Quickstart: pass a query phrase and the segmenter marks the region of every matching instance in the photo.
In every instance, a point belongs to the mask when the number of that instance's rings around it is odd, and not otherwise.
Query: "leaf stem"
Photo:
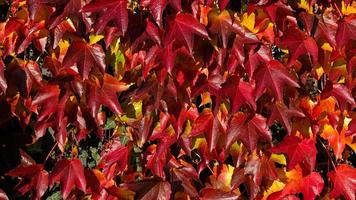
[[[52,152],[54,151],[55,147],[57,147],[58,143],[59,142],[55,142],[55,143],[47,155],[43,163],[43,167],[45,165]]]
[[[338,13],[339,16],[342,20],[343,16],[343,15],[338,6],[339,5],[335,5],[337,4],[333,1],[331,3],[334,8]]]
[[[328,150],[328,149],[324,144],[318,136],[318,140],[322,146],[326,153],[328,157],[328,158],[330,161],[332,165],[334,170],[336,169],[336,167],[334,161],[331,156]]]

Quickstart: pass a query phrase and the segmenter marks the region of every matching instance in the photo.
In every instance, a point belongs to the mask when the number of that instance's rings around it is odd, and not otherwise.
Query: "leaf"
[[[315,172],[312,172],[311,174],[306,177],[303,177],[300,184],[302,188],[301,191],[305,199],[315,199],[322,191],[324,186],[324,182],[322,178],[319,173]]]
[[[105,37],[102,35],[90,35],[89,38],[89,43],[92,45],[98,42]]]
[[[199,176],[195,168],[190,164],[182,160],[177,161],[173,157],[169,162],[169,164],[172,170],[173,180],[176,181],[180,181],[187,194],[192,197],[197,197],[198,193],[193,183],[194,183],[193,180],[197,181],[199,180]]]
[[[4,74],[5,66],[1,58],[0,61],[0,91],[5,93],[7,88],[7,84]]]
[[[356,172],[355,168],[345,164],[340,164],[342,165],[337,166],[335,170],[333,171],[328,172],[328,176],[330,179],[333,185],[332,190],[330,193],[330,197],[332,198],[336,198],[342,195],[348,200],[352,200],[355,199],[356,183]]]
[[[181,0],[143,0],[139,3],[144,7],[148,7],[150,9],[151,13],[156,21],[156,22],[161,28],[162,24],[162,18],[163,12],[168,4],[170,4],[178,11],[182,10],[181,9]]]
[[[279,199],[285,198],[289,195],[293,194],[302,193],[304,199],[314,199],[320,194],[323,189],[324,185],[324,182],[322,178],[319,173],[315,172],[313,172],[309,175],[304,177],[291,177],[293,178],[290,182],[286,184],[282,191],[277,192],[272,194],[268,197],[268,200]]]
[[[11,77],[11,79],[7,78],[7,84],[8,88],[6,89],[10,89],[14,87],[17,87],[17,89],[23,97],[28,97],[31,91],[33,86],[42,86],[42,76],[41,71],[39,66],[36,62],[32,61],[26,61],[19,59],[15,59],[14,61],[9,64],[6,68],[6,77]]]
[[[159,182],[156,184],[151,188],[150,188],[148,192],[144,194],[139,197],[140,200],[150,200],[154,199],[161,200],[169,200],[172,192],[170,183],[165,181],[166,182]]]
[[[287,169],[290,170],[294,168],[297,164],[301,164],[305,169],[312,172],[315,166],[317,150],[316,151],[315,142],[311,139],[306,139],[300,140],[298,137],[294,136],[286,136],[278,146],[273,148],[272,151],[274,153],[283,153],[287,155]]]
[[[226,192],[218,189],[209,188],[205,188],[201,190],[201,194],[200,199],[203,200],[217,200],[215,199],[224,200],[236,200],[238,199],[238,195],[230,192]]]
[[[298,110],[293,108],[291,109],[287,108],[282,102],[275,102],[277,103],[273,104],[273,108],[271,112],[271,114],[268,121],[268,125],[272,125],[275,121],[276,120],[282,124],[285,128],[288,134],[292,133],[291,132],[291,124],[290,119],[293,117],[305,117],[305,116],[302,112]]]
[[[321,95],[322,99],[323,99],[327,98],[331,96],[336,99],[340,110],[344,110],[346,108],[347,104],[350,104],[352,106],[356,105],[355,101],[348,88],[340,84],[336,83],[332,83],[331,81],[327,81],[327,82],[323,91]]]
[[[53,48],[56,48],[58,45],[60,41],[66,32],[75,32],[76,30],[75,26],[74,25],[70,19],[68,19],[63,21],[54,28],[53,33],[54,37],[53,42]]]
[[[231,91],[232,95],[233,95],[232,108],[232,112],[235,112],[239,110],[242,105],[247,104],[254,110],[256,110],[256,104],[254,92],[255,91],[253,85],[252,87],[249,83],[242,81],[240,81],[237,86],[235,91]]]
[[[211,111],[207,109],[205,109],[198,117],[195,121],[193,125],[191,135],[193,136],[197,136],[200,134],[205,132],[206,131],[211,130],[214,117]]]
[[[112,76],[108,74],[105,74],[103,79],[103,85],[99,87],[98,83],[96,84],[90,84],[88,93],[88,107],[90,110],[91,115],[92,115],[95,119],[98,112],[99,108],[100,105],[104,105],[106,106],[114,112],[117,113],[122,113],[122,110],[118,100],[117,93],[120,92],[124,91],[128,89],[130,85],[127,84],[118,80]]]
[[[288,48],[290,56],[289,55],[288,66],[289,66],[293,65],[298,58],[300,56],[306,54],[310,55],[312,59],[313,64],[317,63],[318,55],[318,47],[315,41],[312,37],[306,36],[303,32],[296,28],[291,28],[286,32],[284,37],[280,40],[280,45]]]
[[[177,14],[174,20],[170,22],[169,30],[165,37],[165,44],[167,45],[171,42],[175,40],[181,41],[182,42],[186,45],[190,52],[192,54],[194,38],[194,34],[198,35],[204,38],[209,39],[209,37],[205,27],[196,20],[193,15],[180,13],[181,14]]]
[[[249,13],[244,13],[242,17],[241,23],[242,24],[240,25],[245,27],[252,32],[255,33],[259,30],[255,29],[255,13],[247,14]]]
[[[268,127],[266,123],[266,119],[262,116],[256,113],[250,120],[246,114],[239,112],[232,116],[227,132],[226,143],[226,149],[230,146],[237,140],[241,140],[244,145],[251,151],[255,150],[257,144],[260,139],[270,142],[272,141],[272,137],[270,131],[269,133]]]
[[[126,169],[128,162],[129,150],[127,147],[119,145],[114,145],[109,149],[107,149],[107,152],[103,152],[105,153],[101,155],[101,159],[99,165],[100,166],[101,165],[105,166],[104,168],[104,172],[110,170],[111,166],[115,164],[116,164],[116,167],[117,171],[122,172]]]
[[[95,22],[95,27],[96,33],[101,33],[109,22],[114,21],[123,35],[126,33],[128,26],[128,14],[127,5],[128,1],[126,0],[95,0],[84,6],[82,10],[84,12],[98,12],[100,13],[96,23]]]
[[[43,87],[39,90],[39,91],[34,98],[32,102],[32,106],[41,106],[41,108],[40,112],[38,116],[38,121],[41,121],[45,119],[45,118],[49,118],[58,108],[59,97],[60,93],[60,89],[58,85],[47,85]],[[52,103],[47,103],[50,102]]]
[[[336,19],[333,17],[331,17],[324,15],[320,17],[318,21],[318,27],[316,31],[316,37],[321,37],[322,35],[324,39],[334,47],[336,47],[336,38],[335,38],[338,27],[338,25]]]
[[[126,200],[134,200],[135,194],[135,193],[130,190],[129,190],[125,188],[121,188],[116,186],[112,186],[107,189],[107,190],[109,194],[119,199]]]
[[[78,11],[82,8],[82,1],[80,0],[70,0],[65,3],[63,1],[55,2],[53,3],[62,5],[61,9],[57,9],[55,13],[51,16],[50,22],[49,29],[53,29],[54,28],[64,20],[68,17],[69,17],[72,19],[74,19],[76,17],[83,18]],[[45,1],[44,3],[49,3]]]
[[[356,118],[354,118],[349,122],[348,126],[348,130],[345,134],[345,136],[352,136],[356,134]]]
[[[89,74],[91,70],[94,66],[97,67],[103,74],[105,71],[106,66],[105,63],[105,54],[101,47],[97,44],[91,45],[83,41],[74,41],[70,46],[63,60],[63,67],[70,67],[75,64],[77,64],[78,69],[81,74],[83,79],[88,79]]]
[[[268,180],[273,181],[278,179],[277,171],[275,167],[275,164],[269,160],[266,156],[261,157],[255,156],[257,155],[252,155],[247,162],[244,168],[245,172],[243,173],[246,175],[251,175],[253,176],[253,180],[256,185],[260,186],[262,182],[262,180]]]
[[[202,133],[205,133],[205,136],[207,140],[210,152],[211,151],[213,151],[216,147],[221,132],[223,132],[222,130],[222,126],[218,117],[213,115],[211,111],[206,109],[203,112],[196,120],[193,125],[191,134],[192,136],[196,136]]]
[[[169,161],[171,154],[169,150],[169,147],[177,140],[176,138],[176,134],[172,126],[173,125],[170,125],[162,131],[161,132],[153,133],[150,139],[153,140],[158,139],[159,143],[158,145],[151,145],[147,150],[147,160],[146,167],[152,171],[152,173],[160,177],[165,178],[165,173],[164,169],[166,166],[168,161]],[[161,124],[159,124],[158,127],[161,127]],[[162,122],[162,127],[166,126],[165,125],[164,126]]]
[[[9,200],[9,199],[5,192],[1,189],[0,190],[0,199],[3,200]]]
[[[86,180],[84,174],[84,169],[82,164],[80,160],[76,158],[74,158],[70,160],[66,159],[63,159],[56,163],[56,164],[53,171],[50,175],[50,185],[52,185],[56,182],[60,182],[61,186],[61,191],[64,199],[66,199],[75,185],[76,187],[84,192],[86,191]]]
[[[271,61],[257,69],[254,74],[254,78],[256,81],[256,98],[259,98],[261,96],[265,89],[270,88],[276,100],[283,100],[282,89],[283,89],[282,85],[289,85],[295,87],[299,87],[298,83],[292,79],[289,75],[287,70],[285,66],[279,62],[275,60],[271,60]]]
[[[209,30],[215,33],[219,34],[219,36],[221,35],[223,46],[225,49],[227,46],[228,39],[233,29],[233,22],[231,17],[228,11],[226,10],[223,11],[219,13],[217,11],[213,11],[209,13],[209,20],[211,23]]]
[[[345,145],[348,144],[350,145],[352,142],[352,136],[345,136],[345,135],[347,124],[344,124],[344,125],[343,129],[339,132],[332,127],[331,125],[327,124],[326,124],[321,127],[321,132],[320,136],[328,141],[329,144],[332,149],[333,149],[336,159],[340,159],[342,158],[342,154],[345,148]]]
[[[7,175],[14,177],[21,177],[23,178],[17,186],[16,186],[18,191],[23,195],[29,191],[30,189],[32,194],[33,195],[31,195],[33,199],[41,199],[48,187],[48,172],[43,169],[43,165],[37,164],[32,164],[34,165],[24,166],[26,165],[21,165],[14,169],[10,171]]]
[[[352,14],[343,18],[343,19],[338,22],[338,29],[336,35],[336,42],[339,48],[341,48],[349,42],[349,40],[356,40],[356,31],[355,33],[356,27],[356,14]]]

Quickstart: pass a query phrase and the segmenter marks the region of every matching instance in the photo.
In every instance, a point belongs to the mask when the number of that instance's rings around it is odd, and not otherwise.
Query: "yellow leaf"
[[[141,101],[133,102],[133,104],[136,116],[137,119],[142,117],[142,99]]]
[[[324,70],[322,66],[318,66],[315,71],[316,71],[316,72],[318,79],[324,74]]]
[[[102,35],[90,35],[89,38],[90,44],[94,44],[98,42],[99,41],[105,37]]]
[[[68,49],[68,48],[70,45],[69,41],[65,40],[60,40],[58,44],[58,45],[60,49],[60,55],[63,55],[64,56]]]
[[[197,149],[202,145],[206,145],[207,143],[204,137],[199,137],[201,138],[195,138],[192,143],[193,143],[193,148],[191,149]]]
[[[244,13],[243,17],[242,15],[241,25],[245,27],[251,31],[252,32],[256,33],[259,30],[255,29],[255,15],[256,14],[252,13],[249,15],[246,13]]]
[[[210,97],[210,93],[209,92],[205,92],[201,94],[202,101],[200,105],[200,106],[210,103],[212,103],[212,101]]]
[[[312,6],[310,6],[308,2],[306,1],[308,0],[301,0],[299,4],[298,2],[298,7],[306,10],[308,13],[313,14],[313,10]]]
[[[286,172],[285,174],[287,178],[287,181],[288,183],[293,181],[300,180],[303,176],[302,170],[300,166],[298,165],[297,164],[295,168],[291,170]]]
[[[287,49],[281,49],[282,52],[286,54],[289,54],[289,50]]]
[[[213,187],[213,188],[218,189],[225,191],[231,191],[231,186],[232,176],[235,168],[233,166],[224,164],[221,166],[214,166],[213,170],[213,174],[209,177],[211,183]]]
[[[269,195],[276,192],[283,190],[283,189],[285,185],[284,183],[277,180],[275,181],[273,181],[272,185],[265,191],[263,196],[262,200],[266,200]]]
[[[345,5],[345,2],[343,1],[341,2],[342,6],[341,12],[345,15],[349,15],[354,14],[356,13],[356,2],[354,1],[350,4],[352,5]]]
[[[326,51],[332,52],[333,49],[330,44],[326,42],[326,43],[323,44],[321,48]]]
[[[286,165],[286,159],[284,155],[282,154],[275,154],[273,153],[270,158],[270,160],[277,163],[282,165]]]

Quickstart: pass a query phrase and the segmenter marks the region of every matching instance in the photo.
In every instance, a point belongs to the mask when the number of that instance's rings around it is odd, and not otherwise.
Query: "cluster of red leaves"
[[[322,0],[318,1],[256,0],[244,5],[232,0],[0,0],[3,12],[0,27],[0,126],[1,160],[0,199],[14,198],[18,195],[30,195],[33,200],[48,196],[54,187],[59,184],[63,198],[120,199],[295,199],[336,198],[355,199],[356,184],[355,151],[356,114],[355,110],[356,80],[356,3],[351,1]],[[92,137],[101,142],[100,158],[94,166],[89,166],[80,158],[83,143]],[[36,154],[28,149],[40,143],[50,143],[53,147]],[[17,185],[11,189],[14,180]]]

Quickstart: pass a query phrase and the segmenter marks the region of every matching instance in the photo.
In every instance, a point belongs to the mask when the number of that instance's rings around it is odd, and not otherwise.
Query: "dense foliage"
[[[0,0],[0,199],[161,199],[292,199],[339,198],[355,200],[356,182],[356,138],[356,115],[355,111],[356,81],[356,2],[349,0],[257,0],[253,1],[213,0]]]

